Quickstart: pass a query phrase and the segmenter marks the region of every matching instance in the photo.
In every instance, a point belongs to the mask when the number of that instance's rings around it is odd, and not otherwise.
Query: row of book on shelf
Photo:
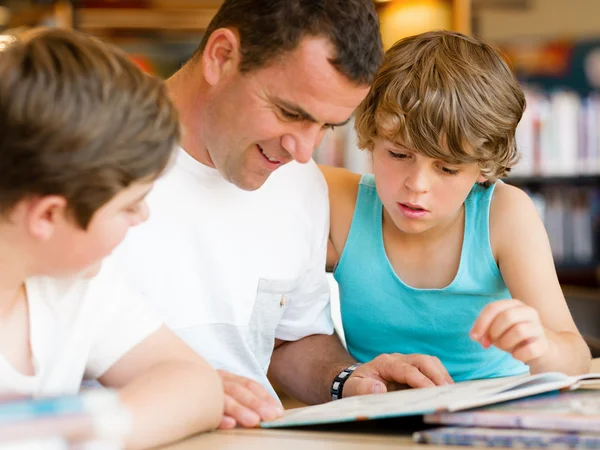
[[[535,190],[525,188],[536,206],[544,223],[550,242],[556,264],[587,264],[600,260],[600,187],[590,187],[562,185],[541,187]]]
[[[600,94],[593,93],[583,98],[575,92],[567,90],[557,90],[549,93],[532,89],[526,89],[527,107],[517,130],[517,142],[522,158],[514,170],[515,174],[526,176],[534,175],[549,176],[570,176],[580,174],[600,174]]]

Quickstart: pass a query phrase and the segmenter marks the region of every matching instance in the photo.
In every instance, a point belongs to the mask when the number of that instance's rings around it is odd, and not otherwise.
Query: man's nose
[[[281,139],[281,145],[298,163],[306,163],[310,160],[315,149],[322,138],[325,131],[320,125],[312,123],[314,124],[309,124],[292,133],[285,134]]]

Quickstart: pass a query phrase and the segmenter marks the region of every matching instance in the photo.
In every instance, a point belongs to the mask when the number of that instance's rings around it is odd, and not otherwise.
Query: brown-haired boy
[[[555,273],[546,232],[530,198],[519,189],[496,180],[506,175],[517,158],[515,130],[525,107],[525,98],[517,82],[499,53],[480,40],[452,32],[438,31],[410,37],[396,43],[389,51],[368,96],[358,109],[356,124],[360,145],[372,153],[374,175],[359,176],[339,169],[323,168],[330,188],[332,253],[328,262],[336,266],[334,274],[340,286],[342,320],[349,350],[358,361],[367,361],[382,353],[424,354],[432,356],[431,364],[449,381],[506,376],[528,372],[559,371],[573,374],[587,371],[591,356],[569,313]],[[415,380],[425,376],[416,373]]]
[[[109,259],[100,267],[101,261],[120,243],[129,228],[143,222],[149,215],[143,200],[156,178],[166,169],[179,136],[177,116],[161,80],[143,74],[124,54],[112,47],[77,33],[59,30],[42,30],[22,35],[0,52],[0,122],[3,128],[0,138],[0,391],[39,396],[77,393],[84,374],[98,378],[103,385],[119,389],[122,400],[133,414],[133,431],[125,443],[129,448],[156,445],[219,425],[223,406],[222,388],[217,374],[169,330],[120,279]]]

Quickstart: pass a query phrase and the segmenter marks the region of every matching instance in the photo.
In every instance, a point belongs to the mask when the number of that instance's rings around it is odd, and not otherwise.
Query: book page
[[[454,405],[461,407],[469,407],[463,405],[483,402],[487,404],[492,403],[497,396],[503,393],[511,398],[518,398],[522,396],[518,387],[524,385],[523,392],[546,392],[544,386],[554,386],[558,384],[562,387],[568,386],[572,381],[566,375],[558,373],[548,373],[531,376],[522,376],[462,382],[444,386],[416,389],[409,389],[383,394],[376,394],[346,398],[325,404],[289,410],[283,417],[271,422],[264,422],[260,425],[265,428],[288,426],[320,424],[412,415],[419,415],[446,410]]]

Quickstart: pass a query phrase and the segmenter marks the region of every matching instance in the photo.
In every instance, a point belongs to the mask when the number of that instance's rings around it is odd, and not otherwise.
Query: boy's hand
[[[496,301],[486,306],[477,319],[470,333],[470,337],[481,344],[485,349],[492,345],[511,354],[514,358],[527,364],[543,356],[549,350],[549,345],[545,330],[542,324],[537,310],[516,299]]]
[[[415,388],[428,387],[453,383],[452,379],[439,359],[432,356],[416,354],[411,355],[393,354],[382,354],[371,361],[363,364],[356,369],[344,385],[342,397],[379,393],[395,390],[401,385]]]
[[[258,425],[261,420],[273,420],[283,415],[283,409],[280,403],[268,393],[262,385],[253,380],[219,369],[217,371],[221,378],[225,395],[225,408],[224,415],[219,428],[224,429],[229,429],[234,428],[238,425],[244,427],[254,427]]]

